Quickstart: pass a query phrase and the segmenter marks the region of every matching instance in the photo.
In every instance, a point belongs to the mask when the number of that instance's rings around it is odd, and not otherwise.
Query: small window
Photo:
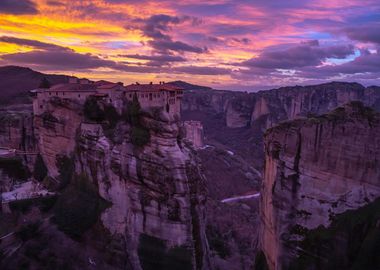
[[[49,92],[49,95],[51,95],[51,92]]]
[[[81,96],[79,93],[78,95],[79,99]]]
[[[42,105],[39,106],[41,110],[43,107],[43,105]]]
[[[109,99],[109,102],[112,103],[112,99]]]
[[[58,92],[56,92],[56,96],[58,96]]]

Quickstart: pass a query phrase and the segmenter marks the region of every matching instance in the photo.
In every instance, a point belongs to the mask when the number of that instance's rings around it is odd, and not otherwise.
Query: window
[[[56,96],[58,96],[58,92],[56,92]]]
[[[78,95],[79,99],[81,96],[79,93]]]
[[[109,99],[109,102],[112,103],[112,99]]]
[[[51,92],[49,92],[49,95],[51,95]]]
[[[42,105],[39,106],[41,110],[43,107],[43,105]]]

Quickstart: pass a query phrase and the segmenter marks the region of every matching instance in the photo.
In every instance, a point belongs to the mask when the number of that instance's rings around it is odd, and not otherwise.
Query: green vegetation
[[[133,126],[131,130],[131,141],[133,145],[142,147],[148,143],[149,143],[150,139],[150,135],[149,130],[146,129],[139,126]]]
[[[299,244],[303,251],[298,258],[294,259],[288,268],[293,270],[310,269],[310,267],[318,267],[313,269],[325,269],[329,270],[342,269],[352,270],[369,269],[380,269],[380,231],[378,227],[380,220],[380,198],[375,201],[367,205],[356,210],[350,210],[336,216],[328,228],[321,226],[313,230],[308,231],[300,230],[304,235],[304,239]]]
[[[43,160],[41,155],[39,154],[38,153],[35,164],[34,165],[33,174],[34,178],[40,182],[42,182],[47,175],[48,171],[46,166]]]
[[[10,177],[11,178],[19,180],[27,180],[27,179],[30,175],[30,173],[26,166],[24,166],[24,165],[21,158],[0,158],[0,169],[4,171],[4,173]]]
[[[59,181],[59,189],[63,189],[68,185],[69,185],[73,177],[74,171],[75,170],[73,158],[70,158],[64,155],[57,155],[56,160],[56,165],[58,169],[59,175],[58,177]]]
[[[26,213],[30,210],[32,206],[36,206],[37,207],[43,212],[47,212],[54,206],[56,199],[55,195],[51,197],[45,197],[29,199],[11,202],[9,205],[12,212],[18,211],[19,212]]]
[[[22,226],[21,227],[16,233],[16,236],[21,240],[24,242],[25,242],[28,240],[38,236],[38,232],[40,225],[39,221],[34,223],[30,223]]]
[[[210,249],[215,251],[220,257],[224,259],[230,256],[230,250],[228,244],[228,239],[227,239],[215,228],[211,226],[207,226],[206,231],[207,238],[210,246]]]
[[[189,248],[183,246],[179,246],[167,249],[165,241],[161,239],[145,234],[141,234],[139,240],[138,253],[141,265],[144,270],[189,270],[193,269],[192,266],[192,254]]]
[[[150,133],[148,129],[144,127],[141,123],[141,117],[142,113],[140,104],[136,95],[134,95],[132,102],[129,102],[126,109],[124,110],[123,117],[127,122],[131,124],[131,140],[132,144],[136,146],[141,147],[149,143],[150,141]]]
[[[266,258],[263,252],[260,249],[256,255],[254,267],[253,269],[256,270],[268,270],[269,268],[267,264]]]
[[[54,208],[54,213],[53,222],[57,224],[58,228],[74,239],[78,239],[97,222],[102,211],[108,207],[108,203],[98,195],[97,189],[86,175],[80,175],[75,177],[75,181],[72,181],[66,188],[58,199]]]
[[[95,97],[91,96],[87,98],[84,105],[84,116],[89,120],[99,122],[104,120],[104,112],[99,105],[97,100]]]

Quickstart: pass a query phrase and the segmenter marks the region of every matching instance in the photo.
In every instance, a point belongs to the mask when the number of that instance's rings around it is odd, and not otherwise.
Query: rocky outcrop
[[[373,201],[380,196],[380,138],[380,115],[372,110],[357,102],[353,102],[322,116],[284,122],[268,131],[265,136],[265,173],[261,191],[261,204],[260,208],[261,224],[259,236],[260,240],[260,248],[264,252],[269,269],[289,269],[290,262],[304,252],[299,244],[307,232],[321,226],[328,227],[335,216],[348,210],[357,209]]]
[[[76,141],[76,137],[80,124],[83,120],[82,106],[74,101],[56,98],[48,102],[46,111],[40,115],[34,115],[35,129],[34,131],[38,141],[38,147],[47,168],[49,168],[49,175],[55,177],[58,175],[57,160],[57,156],[62,155],[67,156],[74,151]]]
[[[58,176],[60,171],[56,164],[56,157],[65,155],[73,160],[76,175],[84,174],[95,184],[101,197],[111,203],[101,216],[101,222],[110,235],[124,243],[123,257],[131,269],[178,269],[178,267],[186,269],[210,269],[205,231],[205,191],[204,180],[198,169],[198,162],[193,152],[183,144],[179,135],[180,124],[178,119],[167,114],[164,110],[154,109],[142,113],[140,120],[142,127],[150,133],[150,141],[141,147],[133,143],[133,126],[121,118],[112,129],[104,122],[95,122],[84,120],[81,108],[71,101],[54,100],[49,106],[47,113],[36,117],[36,122],[41,152],[51,176]]]
[[[319,85],[303,86],[285,87],[253,93],[209,90],[207,91],[191,91],[186,93],[183,101],[183,105],[182,109],[185,114],[193,111],[205,111],[223,115],[224,121],[226,126],[232,128],[251,127],[259,124],[263,129],[268,128],[281,121],[311,114],[319,114],[327,112],[350,101],[361,101],[368,106],[380,109],[380,88],[374,86],[366,88],[359,84],[355,83],[333,82]]]
[[[32,153],[36,153],[38,150],[37,142],[36,138],[34,134],[33,115],[30,106],[22,106],[18,108],[7,108],[4,110],[0,111],[0,147],[8,148],[18,150],[22,152]],[[35,156],[31,155],[21,155],[20,158],[24,161],[24,165],[25,165],[32,169],[35,161]]]

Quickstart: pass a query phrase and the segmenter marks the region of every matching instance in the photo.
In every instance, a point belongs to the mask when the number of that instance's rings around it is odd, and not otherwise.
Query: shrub
[[[31,223],[24,225],[16,232],[16,236],[21,240],[24,242],[25,242],[30,239],[35,237],[38,236],[38,232],[40,225],[40,223],[36,222],[35,223]]]
[[[131,141],[133,145],[141,147],[149,143],[150,139],[150,134],[149,130],[142,126],[141,121],[141,114],[142,116],[141,108],[140,104],[136,95],[134,95],[132,102],[129,102],[127,107],[123,114],[123,118],[129,123],[132,125],[130,137],[131,135]]]
[[[189,270],[193,269],[192,264],[192,253],[190,249],[184,246],[176,246],[172,248],[168,249],[164,240],[145,234],[141,234],[139,239],[138,252],[139,259],[141,265],[144,270],[175,270],[179,269],[184,270]]]
[[[38,153],[35,164],[34,165],[33,174],[34,178],[40,182],[42,182],[47,175],[48,171],[46,166],[43,160],[41,155],[39,154]]]
[[[107,202],[98,195],[97,188],[92,184],[87,176],[83,175],[78,175],[74,183],[73,181],[65,190],[58,199],[54,209],[54,216],[53,220],[57,225],[59,229],[74,239],[81,238],[82,234],[92,227],[97,221],[102,211],[108,206]]]
[[[12,212],[17,211],[24,213],[26,213],[30,210],[32,206],[36,206],[37,207],[43,212],[48,212],[52,207],[55,203],[56,199],[55,195],[51,197],[44,197],[28,199],[10,202],[9,206],[12,211]]]
[[[120,120],[120,116],[116,110],[112,105],[107,105],[109,106],[105,106],[104,111],[104,118],[108,123],[108,127],[106,128],[111,128],[111,129],[115,128],[117,123]]]
[[[0,169],[7,175],[11,178],[22,180],[27,180],[30,175],[30,173],[27,168],[28,167],[24,166],[23,161],[19,158],[1,158],[0,161]]]
[[[268,270],[269,268],[267,264],[266,258],[263,252],[260,250],[256,255],[255,263],[254,268],[256,270]]]
[[[149,130],[146,129],[139,126],[132,126],[131,133],[131,140],[132,144],[136,146],[141,146],[139,147],[146,145],[150,140],[150,135]]]
[[[206,231],[207,238],[211,249],[215,251],[220,257],[224,259],[229,256],[230,256],[230,251],[227,240],[217,229],[211,226],[207,226]]]
[[[74,170],[74,164],[73,159],[68,157],[64,155],[57,155],[56,160],[56,165],[58,169],[59,175],[58,177],[60,181],[60,184],[59,189],[62,189],[66,187],[71,181],[73,176]]]
[[[96,98],[91,96],[87,98],[84,105],[84,115],[86,118],[86,119],[99,122],[99,121],[103,121],[105,116],[104,117],[104,112],[99,105]]]

